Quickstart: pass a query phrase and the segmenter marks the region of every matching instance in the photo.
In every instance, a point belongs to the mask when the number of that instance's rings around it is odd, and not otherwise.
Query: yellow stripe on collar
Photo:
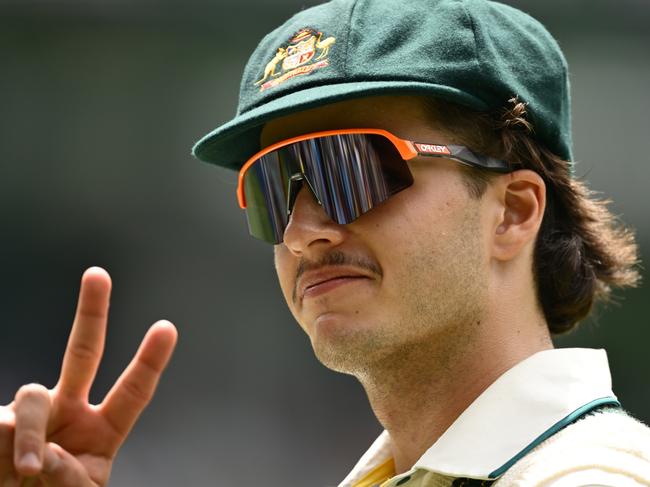
[[[381,485],[386,481],[391,479],[396,474],[395,469],[394,460],[390,458],[371,471],[351,487],[377,487]]]

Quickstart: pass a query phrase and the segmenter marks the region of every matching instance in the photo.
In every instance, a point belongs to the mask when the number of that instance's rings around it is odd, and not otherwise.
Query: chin
[[[333,371],[350,375],[358,376],[361,370],[367,369],[368,364],[366,363],[367,357],[364,357],[363,354],[357,353],[353,350],[344,350],[336,348],[319,346],[314,345],[313,349],[316,357],[322,365]]]
[[[377,360],[380,350],[384,349],[376,324],[356,322],[351,323],[349,319],[344,320],[342,316],[329,313],[326,315],[322,315],[312,324],[310,337],[313,350],[318,360],[329,369],[346,374],[357,375],[363,370],[367,370],[373,361]]]

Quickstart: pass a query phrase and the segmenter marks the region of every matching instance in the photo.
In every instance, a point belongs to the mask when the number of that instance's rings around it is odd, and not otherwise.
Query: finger
[[[13,411],[8,407],[0,407],[0,485],[5,486],[1,483],[14,471],[13,450],[13,445],[15,418]]]
[[[96,487],[97,485],[90,477],[89,473],[85,466],[76,458],[57,444],[53,443],[46,443],[44,450],[44,457],[43,468],[40,477],[48,486],[65,487]]]
[[[14,456],[14,465],[17,472],[22,475],[29,476],[38,474],[42,467],[44,448],[51,401],[49,391],[40,384],[30,384],[20,388],[16,394],[15,411]]]
[[[169,321],[159,321],[150,328],[132,361],[109,392],[100,407],[100,411],[121,437],[125,437],[128,433],[141,412],[151,399],[155,391],[159,379],[171,356],[177,340],[177,330]]]
[[[57,388],[60,392],[69,397],[87,399],[88,395],[99,365],[104,348],[107,319],[111,287],[110,277],[106,271],[98,267],[91,267],[83,273],[77,309],[63,361],[61,374]]]
[[[6,456],[13,458],[13,441],[15,421],[15,413],[8,407],[0,407],[0,460]]]

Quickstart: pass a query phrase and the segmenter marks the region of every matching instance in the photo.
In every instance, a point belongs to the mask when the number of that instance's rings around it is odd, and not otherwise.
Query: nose
[[[345,227],[333,221],[317,201],[314,195],[307,185],[303,184],[297,195],[290,218],[284,233],[284,244],[294,255],[309,257],[309,254],[322,253],[322,248],[326,246],[334,247],[344,240],[346,231]]]

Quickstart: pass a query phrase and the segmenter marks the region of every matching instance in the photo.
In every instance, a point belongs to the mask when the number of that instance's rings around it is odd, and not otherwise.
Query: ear
[[[500,203],[500,209],[494,232],[493,258],[502,261],[511,260],[519,254],[527,245],[535,240],[543,218],[546,202],[546,189],[544,181],[536,172],[529,170],[518,170],[504,176],[494,188],[497,192],[497,198]]]

